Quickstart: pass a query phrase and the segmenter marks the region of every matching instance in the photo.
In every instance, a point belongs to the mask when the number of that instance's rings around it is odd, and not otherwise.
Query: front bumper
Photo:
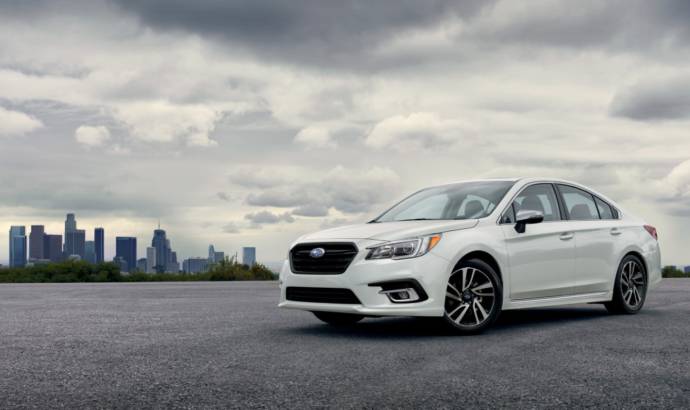
[[[432,253],[416,258],[397,260],[364,260],[365,251],[360,253],[344,273],[335,275],[296,274],[291,271],[290,264],[286,261],[283,265],[280,275],[281,291],[279,307],[305,310],[347,313],[375,316],[443,316],[447,280],[450,270],[449,261]],[[286,287],[342,288],[351,290],[362,304],[346,304],[303,302],[286,300]],[[414,279],[422,286],[428,297],[425,301],[406,303],[393,303],[386,295],[378,293],[382,290],[380,286],[368,286],[372,283]]]

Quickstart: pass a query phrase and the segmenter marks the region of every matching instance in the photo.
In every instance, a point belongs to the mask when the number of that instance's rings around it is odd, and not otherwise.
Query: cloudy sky
[[[142,253],[159,218],[182,257],[205,255],[209,242],[231,254],[244,244],[257,246],[260,261],[281,261],[290,242],[303,233],[335,225],[366,220],[402,196],[427,185],[470,178],[501,176],[557,176],[581,182],[604,192],[659,228],[666,264],[690,264],[690,4],[687,0],[563,1],[346,1],[176,0],[0,1],[0,225],[43,223],[49,232],[61,233],[65,212],[75,211],[81,229],[104,225],[108,236],[106,256],[113,257],[115,235],[136,235]],[[0,235],[0,263],[7,263],[7,236]]]

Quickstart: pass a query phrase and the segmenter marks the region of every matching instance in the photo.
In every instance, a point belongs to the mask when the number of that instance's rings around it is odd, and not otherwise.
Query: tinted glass
[[[490,214],[514,183],[513,181],[483,181],[462,183],[431,188],[420,191],[407,198],[377,218],[374,222],[382,222],[412,220],[442,220],[483,218]]]
[[[595,197],[595,200],[597,208],[598,208],[601,219],[615,219],[614,214],[610,205],[609,205],[605,202],[597,197]]]
[[[544,215],[544,221],[556,221],[561,219],[556,194],[551,184],[537,184],[528,187],[521,192],[514,201],[513,206],[517,214],[522,210],[527,210],[538,211]]]
[[[570,220],[588,220],[599,219],[599,215],[592,195],[584,190],[564,185],[559,185],[559,191],[560,189]]]

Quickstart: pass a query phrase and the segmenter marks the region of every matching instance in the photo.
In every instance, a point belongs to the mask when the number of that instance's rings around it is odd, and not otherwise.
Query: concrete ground
[[[505,312],[495,327],[483,335],[459,338],[439,329],[433,321],[414,319],[367,319],[352,328],[333,328],[319,322],[309,313],[276,309],[278,292],[277,283],[193,283],[0,285],[0,408],[217,408],[412,408],[505,407],[516,408],[591,407],[690,408],[690,279],[669,279],[649,295],[645,309],[636,316],[609,316],[601,305],[592,305]]]

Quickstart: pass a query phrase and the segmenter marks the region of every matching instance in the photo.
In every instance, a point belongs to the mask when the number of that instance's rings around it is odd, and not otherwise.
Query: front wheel
[[[502,306],[502,285],[498,275],[491,266],[478,259],[471,259],[460,264],[450,276],[447,286],[444,317],[445,321],[452,329],[461,334],[475,334],[483,331],[495,321],[500,313]]]
[[[331,325],[338,326],[342,326],[351,325],[360,321],[365,317],[361,315],[352,314],[329,312],[321,312],[315,311],[311,313],[313,313],[316,317],[322,321]]]
[[[605,303],[605,306],[609,312],[619,314],[635,314],[641,310],[645,302],[647,290],[647,276],[645,268],[640,259],[632,255],[627,255],[621,262],[618,269],[616,279],[614,284],[613,297],[610,302]]]

